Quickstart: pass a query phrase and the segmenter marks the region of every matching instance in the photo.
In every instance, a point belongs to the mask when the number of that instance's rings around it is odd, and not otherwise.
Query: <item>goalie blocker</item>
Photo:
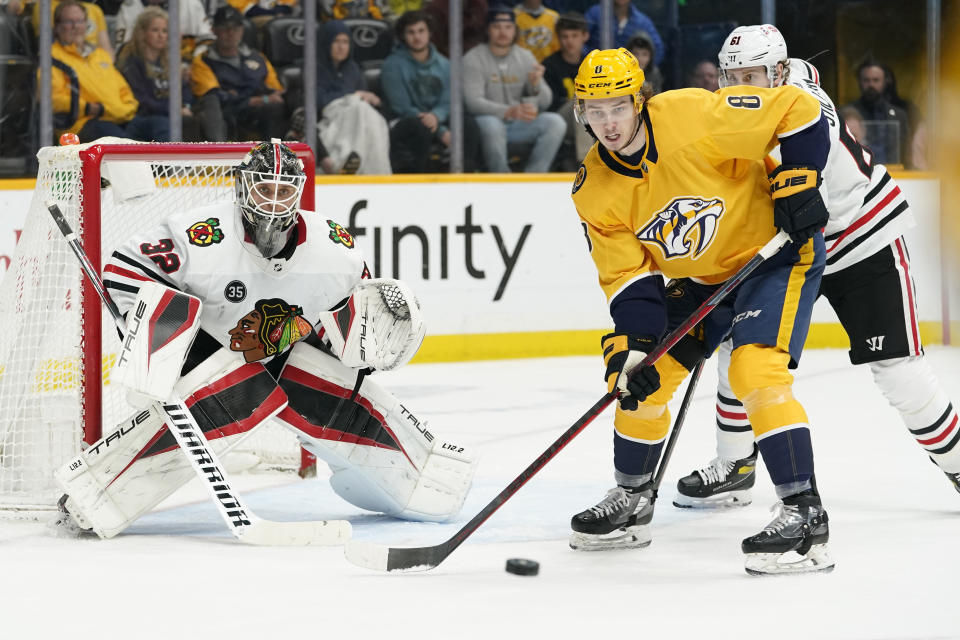
[[[245,363],[223,347],[178,380],[169,371],[179,372],[198,327],[199,300],[162,286],[144,283],[127,323],[131,339],[125,343],[116,376],[131,389],[131,400],[147,404],[168,394],[173,381],[216,455],[224,455],[274,416],[296,433],[305,447],[332,467],[331,486],[342,498],[362,508],[416,520],[445,520],[457,515],[472,481],[474,459],[468,448],[437,438],[417,416],[373,381],[367,379],[360,394],[352,391],[358,372],[306,342],[296,343],[278,381],[258,362]],[[65,506],[78,525],[106,538],[115,536],[193,477],[190,469],[158,411],[148,407],[134,414],[55,472],[56,481],[68,497]],[[377,365],[391,369],[410,359],[423,336],[418,309],[404,313],[405,304],[392,304],[401,325],[391,342],[387,323],[375,318],[382,344],[395,346],[378,350]],[[370,310],[377,308],[378,288],[365,287],[372,303],[359,305]]]

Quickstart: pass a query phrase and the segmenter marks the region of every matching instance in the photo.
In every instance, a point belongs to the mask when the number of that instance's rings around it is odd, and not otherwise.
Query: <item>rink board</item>
[[[416,361],[428,362],[595,353],[600,337],[610,326],[610,319],[587,248],[585,236],[570,197],[571,174],[509,175],[476,174],[467,176],[317,177],[316,198],[318,212],[349,227],[375,276],[402,278],[418,293],[427,320],[428,336]],[[941,250],[939,182],[933,174],[903,173],[895,174],[919,224],[907,234],[917,289],[919,315],[925,343],[944,342],[943,322],[960,319],[960,294],[949,295],[958,288],[946,280]],[[10,180],[0,182],[0,205],[5,214],[0,221],[0,274],[7,268],[32,195],[32,180]],[[844,347],[847,339],[830,308],[821,300],[815,310],[808,347]]]

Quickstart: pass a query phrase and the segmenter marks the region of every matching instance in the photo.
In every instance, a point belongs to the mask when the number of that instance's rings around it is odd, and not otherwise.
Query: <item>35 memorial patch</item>
[[[326,221],[331,230],[329,237],[334,243],[341,244],[350,249],[354,248],[355,244],[354,240],[348,231],[339,224],[332,220],[328,220]]]
[[[222,230],[218,228],[220,223],[218,218],[210,218],[206,220],[197,222],[190,226],[186,231],[189,243],[201,247],[207,246],[221,242],[224,236]]]

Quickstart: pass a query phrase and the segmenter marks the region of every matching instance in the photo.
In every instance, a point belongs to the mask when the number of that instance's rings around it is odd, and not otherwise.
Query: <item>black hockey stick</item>
[[[154,407],[164,416],[168,429],[189,461],[192,468],[202,481],[231,533],[240,541],[256,545],[342,545],[349,537],[352,530],[348,521],[336,521],[276,522],[262,519],[245,506],[237,493],[233,491],[217,455],[207,445],[207,440],[183,400],[172,393],[167,401],[154,403]],[[48,201],[46,205],[57,226],[78,259],[82,269],[113,318],[122,342],[126,325],[119,311],[59,207],[54,201]]]
[[[652,486],[654,503],[657,498],[659,489],[668,463],[671,457],[680,431],[684,423],[688,407],[700,377],[706,359],[701,359],[691,372],[683,399],[674,420],[674,424],[662,453],[658,468],[654,477]]]
[[[362,567],[383,571],[420,571],[432,569],[444,560],[562,449],[617,398],[617,393],[607,393],[599,400],[559,437],[503,490],[452,537],[438,545],[422,547],[388,547],[367,542],[351,541],[345,545],[345,556],[352,563]],[[789,236],[781,231],[773,238],[733,276],[728,280],[683,323],[668,334],[641,363],[640,366],[652,365],[715,308],[734,289],[761,264],[780,250],[789,240]],[[688,392],[693,392],[689,385]],[[661,462],[661,469],[666,467]]]

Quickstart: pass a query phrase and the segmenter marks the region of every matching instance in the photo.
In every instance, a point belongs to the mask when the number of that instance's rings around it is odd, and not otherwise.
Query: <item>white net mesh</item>
[[[133,411],[124,400],[125,392],[108,381],[117,345],[115,326],[91,287],[85,288],[97,306],[85,306],[94,318],[85,317],[79,263],[54,225],[44,203],[55,199],[81,241],[100,229],[100,264],[136,229],[149,228],[171,213],[233,198],[232,167],[240,161],[248,147],[236,145],[236,152],[210,154],[206,145],[137,145],[150,161],[131,160],[105,152],[103,163],[81,162],[81,152],[90,145],[46,148],[40,151],[37,183],[21,238],[0,288],[0,507],[8,512],[51,509],[59,496],[51,473],[80,449],[99,400],[96,392],[83,394],[83,381],[97,372],[84,370],[83,354],[97,349],[85,327],[100,322],[103,348],[88,361],[102,363],[102,429],[109,429]],[[230,466],[297,470],[300,465],[300,453],[295,436],[271,424],[254,433]],[[100,195],[85,192],[83,184],[99,185],[100,167],[117,185],[98,190]]]

